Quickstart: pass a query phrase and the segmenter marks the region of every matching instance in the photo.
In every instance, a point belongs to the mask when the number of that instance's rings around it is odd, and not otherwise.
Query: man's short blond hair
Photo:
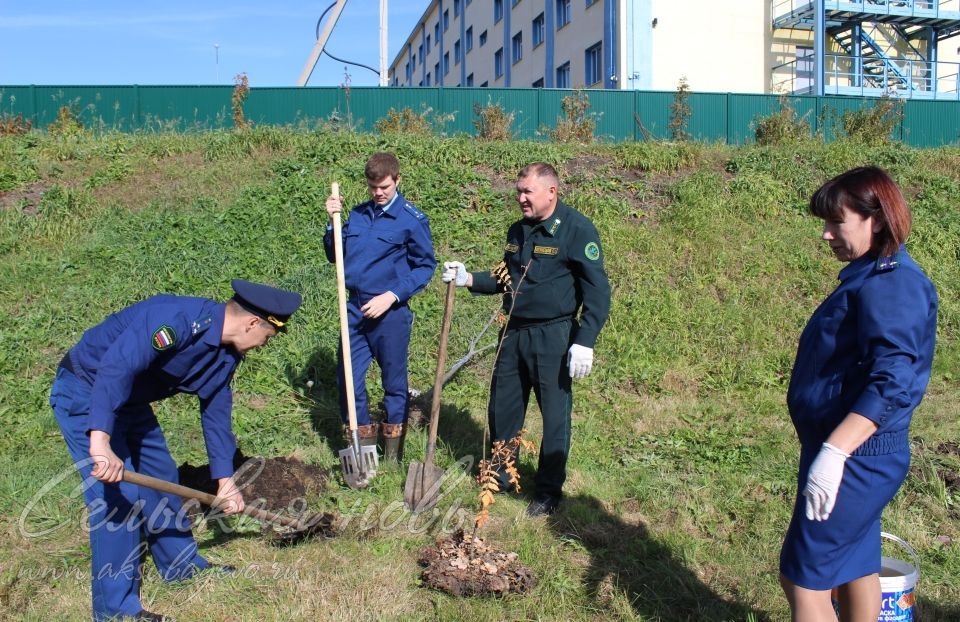
[[[560,182],[558,173],[554,167],[547,163],[541,162],[534,162],[521,169],[518,175],[517,180],[533,176],[543,179],[547,179],[554,187],[559,187]]]

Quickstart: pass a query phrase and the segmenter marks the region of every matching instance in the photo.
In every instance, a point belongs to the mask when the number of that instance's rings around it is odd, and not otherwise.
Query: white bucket
[[[896,536],[881,531],[881,537],[897,543],[908,552],[914,562],[915,566],[896,558],[882,556],[880,576],[881,598],[881,610],[877,622],[917,622],[919,617],[916,613],[915,597],[914,592],[919,576],[919,558],[915,551],[908,543]],[[839,604],[835,587],[831,595],[835,612],[839,618]]]
[[[915,614],[915,596],[914,592],[919,576],[919,557],[911,546],[901,538],[882,531],[881,537],[897,543],[909,553],[915,565],[906,562],[896,558],[882,556],[880,578],[882,603],[878,622],[915,622],[917,618]]]

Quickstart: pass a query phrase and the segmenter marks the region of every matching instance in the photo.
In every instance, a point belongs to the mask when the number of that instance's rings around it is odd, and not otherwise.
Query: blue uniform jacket
[[[938,301],[935,287],[902,246],[895,256],[880,258],[866,256],[852,262],[839,273],[840,284],[814,313],[801,336],[787,397],[790,414],[802,445],[820,445],[851,411],[863,416],[879,425],[872,440],[889,439],[890,443],[904,441],[913,411],[920,403],[929,379],[934,350]]]
[[[395,199],[380,216],[376,216],[373,200],[363,203],[353,209],[343,227],[344,265],[345,284],[352,298],[363,304],[371,298],[391,290],[402,305],[428,284],[437,264],[434,254],[428,218],[397,192]],[[334,262],[333,235],[329,229],[323,238],[328,261]]]
[[[91,385],[88,431],[99,430],[112,434],[116,416],[122,416],[123,405],[149,403],[180,393],[196,394],[200,402],[201,422],[213,479],[232,475],[236,442],[231,429],[232,397],[230,381],[241,357],[233,348],[222,346],[221,340],[225,311],[225,304],[201,298],[158,295],[117,312],[87,331],[69,353],[71,365],[76,376]]]

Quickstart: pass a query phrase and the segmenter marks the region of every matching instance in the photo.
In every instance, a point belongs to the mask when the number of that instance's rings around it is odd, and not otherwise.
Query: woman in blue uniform
[[[811,198],[810,211],[824,221],[823,237],[838,260],[847,264],[839,273],[839,287],[817,308],[802,334],[786,400],[801,446],[797,500],[780,556],[781,583],[796,621],[837,620],[831,602],[831,590],[836,587],[842,620],[876,622],[880,611],[880,514],[907,476],[910,459],[908,430],[913,410],[919,405],[929,379],[936,332],[937,296],[933,285],[903,246],[910,229],[911,215],[900,189],[884,171],[873,166],[850,170],[824,184]]]

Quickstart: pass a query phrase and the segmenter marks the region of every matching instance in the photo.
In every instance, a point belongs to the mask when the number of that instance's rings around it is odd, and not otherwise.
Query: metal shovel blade
[[[345,481],[350,488],[357,489],[366,488],[369,484],[369,479],[376,475],[378,464],[378,456],[375,446],[365,446],[361,445],[357,454],[356,447],[351,446],[339,451],[339,457]]]
[[[432,464],[425,464],[418,461],[411,461],[404,489],[404,502],[406,509],[414,513],[418,513],[433,508],[439,499],[439,492],[445,474],[444,470]]]

